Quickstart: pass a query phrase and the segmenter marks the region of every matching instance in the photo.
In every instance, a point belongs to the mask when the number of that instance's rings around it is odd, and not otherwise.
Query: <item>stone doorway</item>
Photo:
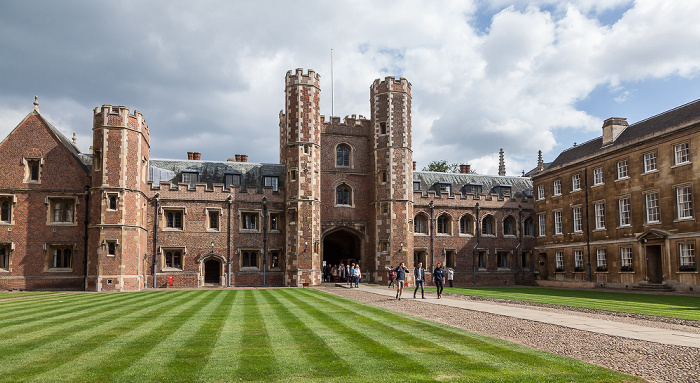
[[[210,259],[204,262],[204,283],[210,285],[217,285],[217,286],[221,284],[221,262],[215,259]]]
[[[661,245],[650,245],[645,247],[646,254],[647,272],[647,280],[651,283],[662,283],[663,279],[662,265],[661,254]]]
[[[341,263],[345,265],[353,263],[359,263],[363,274],[369,274],[368,266],[362,256],[362,241],[360,236],[356,233],[348,229],[341,228],[325,235],[323,241],[322,260],[327,265],[337,265]]]

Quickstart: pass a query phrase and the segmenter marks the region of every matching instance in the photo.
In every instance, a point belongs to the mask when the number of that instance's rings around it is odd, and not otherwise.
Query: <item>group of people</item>
[[[359,264],[352,263],[344,265],[343,263],[336,265],[326,265],[324,268],[324,281],[329,282],[345,282],[352,286],[359,288],[359,283],[362,275]]]
[[[401,298],[406,279],[406,275],[409,271],[403,262],[396,268],[388,266],[384,267],[389,271],[389,288],[395,285],[397,290],[396,299],[401,301]],[[448,268],[446,271],[439,262],[432,273],[432,281],[437,288],[438,299],[441,299],[444,287],[444,282],[447,278],[450,287],[453,287],[454,269]],[[416,286],[413,297],[415,299],[419,287],[421,291],[422,299],[425,299],[424,291],[425,277],[426,270],[422,266],[420,261],[413,271]]]

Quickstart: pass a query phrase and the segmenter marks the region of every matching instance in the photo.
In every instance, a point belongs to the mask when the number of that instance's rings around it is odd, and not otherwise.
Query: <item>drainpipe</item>
[[[88,260],[88,233],[89,211],[89,191],[90,187],[85,185],[85,216],[84,227],[85,231],[84,236],[84,257],[83,261],[84,271],[84,285],[83,287],[84,291],[87,291],[88,279],[88,272],[87,268]]]
[[[586,234],[587,254],[588,262],[587,266],[588,276],[588,281],[590,282],[592,281],[591,258],[590,240],[589,215],[589,202],[588,187],[587,168],[584,168],[584,186],[585,190],[586,222]]]
[[[518,243],[515,249],[514,253],[516,269],[515,274],[515,283],[518,284],[518,274],[521,268],[519,262],[520,257],[519,256],[519,250],[522,244],[522,206],[518,204],[519,214],[518,228],[519,234],[518,239]]]
[[[430,210],[430,225],[429,229],[430,235],[430,254],[431,270],[431,274],[434,270],[434,235],[433,215],[434,213],[434,202],[432,201],[431,200],[428,206]]]
[[[231,219],[232,199],[233,201],[232,195],[229,195],[226,201],[228,202],[228,208],[227,231],[227,287],[231,287]]]
[[[154,234],[153,257],[153,289],[157,288],[157,279],[158,257],[157,253],[158,243],[159,214],[159,202],[160,194],[156,193],[154,197],[155,202],[154,229]]]
[[[267,200],[264,196],[262,200],[263,210],[263,254],[262,258],[263,270],[263,287],[267,286],[266,285],[266,267],[267,261],[266,263],[267,257]]]
[[[476,255],[480,240],[480,234],[479,205],[478,201],[475,206],[476,212],[476,216],[475,220],[476,224],[476,229],[477,241],[473,249],[473,284],[476,285],[477,281],[477,259]]]

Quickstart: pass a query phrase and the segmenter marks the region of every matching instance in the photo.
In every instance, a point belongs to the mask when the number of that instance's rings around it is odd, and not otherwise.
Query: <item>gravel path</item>
[[[666,345],[590,332],[521,319],[457,308],[446,308],[423,301],[404,299],[399,302],[391,298],[359,290],[325,286],[318,289],[351,299],[471,331],[477,333],[513,342],[537,349],[573,358],[642,378],[652,382],[700,382],[700,348]],[[693,321],[687,321],[637,315],[612,314],[606,311],[585,309],[573,311],[551,305],[528,304],[518,303],[503,300],[476,298],[501,304],[525,306],[532,309],[555,311],[659,328],[674,329],[700,334],[700,323]],[[449,294],[443,294],[454,299],[473,299],[473,298]]]

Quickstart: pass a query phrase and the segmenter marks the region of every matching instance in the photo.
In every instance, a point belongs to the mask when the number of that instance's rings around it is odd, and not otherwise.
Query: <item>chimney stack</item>
[[[462,164],[459,166],[460,172],[460,173],[465,174],[469,174],[470,172],[470,165],[468,164]]]
[[[199,152],[193,152],[193,160],[200,160],[201,158],[201,153]]]
[[[241,155],[241,162],[247,162],[248,158],[248,155]]]
[[[416,171],[416,165],[417,165],[416,161],[413,161],[413,170]]]
[[[613,117],[605,120],[602,128],[603,132],[602,139],[602,145],[605,146],[612,144],[616,139],[629,125],[626,118],[621,118]]]
[[[189,160],[193,160],[194,153],[192,152],[187,152],[187,159]]]

